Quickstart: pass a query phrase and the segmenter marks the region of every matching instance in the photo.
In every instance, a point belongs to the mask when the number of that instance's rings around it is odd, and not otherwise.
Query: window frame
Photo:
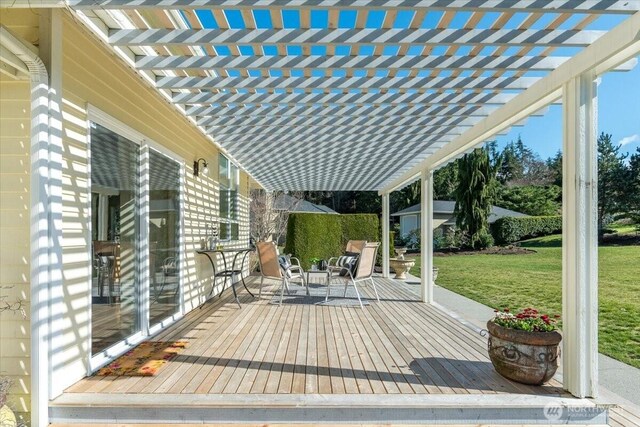
[[[91,181],[91,155],[92,151],[91,136],[91,123],[95,123],[131,141],[139,146],[139,155],[138,162],[139,172],[138,199],[140,216],[140,238],[138,252],[139,260],[137,270],[139,283],[138,296],[140,300],[137,314],[141,329],[133,335],[95,354],[88,351],[87,375],[91,375],[96,371],[184,316],[185,310],[184,285],[186,276],[184,267],[180,269],[179,284],[179,311],[154,325],[150,325],[149,307],[150,289],[148,244],[149,222],[149,180],[144,178],[143,174],[148,174],[149,160],[149,150],[152,149],[179,163],[180,167],[180,205],[185,207],[186,179],[186,170],[184,158],[91,104],[87,104],[86,124],[87,128],[87,175],[88,181],[86,193],[87,200],[86,204],[88,225],[86,232],[87,241],[91,242],[93,233],[92,220],[93,219],[91,197],[92,188]],[[179,262],[183,267],[186,263],[185,216],[181,215],[179,239]],[[92,286],[89,282],[87,294],[88,302],[88,318],[92,320]],[[90,324],[86,340],[87,349],[92,349],[92,328]],[[93,269],[92,262],[89,262],[88,280],[92,281]],[[92,245],[88,245],[87,252],[88,260],[92,259]]]

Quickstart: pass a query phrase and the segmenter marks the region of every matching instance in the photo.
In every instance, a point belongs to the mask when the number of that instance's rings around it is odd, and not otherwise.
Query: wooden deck
[[[543,411],[546,405],[594,405],[586,400],[573,398],[563,392],[556,380],[540,388],[510,382],[496,373],[487,357],[486,338],[436,307],[419,302],[410,285],[376,277],[381,302],[374,301],[372,287],[362,289],[370,303],[365,308],[316,304],[306,302],[274,304],[271,297],[278,288],[276,283],[265,286],[261,300],[240,291],[241,309],[233,301],[231,292],[226,291],[222,298],[214,298],[157,336],[153,340],[188,341],[188,347],[152,377],[88,377],[67,389],[64,394],[51,402],[52,420],[57,423],[115,421],[131,423],[153,420],[157,422],[316,422],[320,420],[371,424],[401,420],[405,423],[444,420],[463,424],[472,419],[475,424],[499,420],[503,424],[522,424],[524,420],[544,420]],[[572,420],[581,424],[603,424],[607,411],[603,408],[589,420]],[[251,278],[249,288],[257,292],[258,280]],[[337,298],[341,288],[332,288],[332,298]]]
[[[285,304],[281,307],[271,303],[271,294],[277,286],[266,288],[261,300],[254,299],[245,292],[241,293],[242,309],[234,304],[228,291],[223,298],[215,298],[153,340],[188,341],[188,348],[153,377],[89,377],[69,388],[67,393],[171,393],[192,394],[288,393],[299,394],[418,393],[445,394],[494,393],[563,394],[559,384],[554,382],[542,387],[531,387],[511,382],[496,374],[486,355],[486,339],[435,308],[420,302],[406,284],[377,278],[381,302],[372,301],[366,308],[296,304]],[[365,287],[364,292],[371,298],[372,290]]]

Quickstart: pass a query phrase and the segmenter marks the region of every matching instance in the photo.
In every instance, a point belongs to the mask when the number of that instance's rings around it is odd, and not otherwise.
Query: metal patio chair
[[[364,308],[360,294],[358,290],[358,283],[362,283],[371,282],[378,302],[380,301],[375,282],[372,277],[375,265],[377,253],[380,243],[378,242],[366,243],[362,249],[354,273],[351,268],[347,268],[347,275],[343,276],[336,276],[345,280],[344,297],[346,296],[349,283],[353,284],[360,307]],[[339,266],[334,266],[330,268],[330,284],[334,272],[340,271],[345,267]],[[328,301],[330,286],[327,286],[325,301]]]
[[[280,263],[277,248],[274,242],[258,242],[256,245],[260,267],[261,278],[260,282],[259,299],[261,295],[263,284],[265,278],[282,281],[279,306],[283,305],[282,304],[285,289],[289,294],[289,284],[291,279],[301,279],[302,285],[306,287],[307,296],[309,293],[309,289],[304,277],[304,272],[297,258],[290,258],[292,262],[296,263],[284,268]]]

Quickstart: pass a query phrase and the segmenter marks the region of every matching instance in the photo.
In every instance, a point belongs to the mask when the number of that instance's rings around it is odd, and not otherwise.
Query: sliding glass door
[[[180,250],[181,217],[180,198],[181,167],[178,162],[153,149],[149,149],[149,240],[150,292],[149,323],[152,327],[180,311],[180,275],[181,271]]]
[[[140,282],[139,277],[140,253],[139,194],[140,182],[139,178],[140,150],[139,145],[96,123],[91,123],[91,132],[92,260],[93,264],[91,285],[92,307],[92,355],[97,353],[117,343],[141,330],[140,314]]]
[[[90,123],[91,230],[92,244],[90,254],[92,262],[91,287],[91,368],[95,369],[176,319],[181,312],[181,278],[183,250],[181,202],[183,163],[140,137],[120,124],[111,126],[111,121],[103,119]]]

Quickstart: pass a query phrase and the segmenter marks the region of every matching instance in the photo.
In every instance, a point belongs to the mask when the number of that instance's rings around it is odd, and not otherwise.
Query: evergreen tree
[[[470,246],[477,249],[489,246],[493,243],[489,232],[488,221],[496,188],[496,173],[499,165],[492,165],[489,156],[488,149],[477,149],[458,160],[458,174],[459,182],[456,191],[456,203],[455,208],[456,224],[459,229],[467,234]]]
[[[598,150],[598,220],[599,236],[602,237],[604,228],[608,223],[613,215],[625,207],[625,188],[627,180],[627,172],[624,161],[628,155],[619,153],[620,147],[613,144],[611,139],[613,135],[602,132],[598,138],[597,142]]]
[[[546,162],[552,184],[562,188],[563,174],[563,158],[562,151],[558,150],[554,157],[549,158]]]
[[[636,152],[630,156],[629,161],[627,178],[626,195],[625,199],[626,203],[626,209],[631,215],[635,219],[636,223],[640,223],[640,148],[637,148]]]
[[[420,203],[421,199],[421,185],[420,180],[417,180],[398,191],[391,193],[390,202],[390,206],[391,212],[396,212]]]
[[[516,145],[512,140],[504,148],[501,155],[501,165],[498,171],[497,175],[498,181],[504,184],[515,181],[520,180],[524,174],[523,166],[517,151]]]
[[[545,186],[533,185],[515,186],[511,187],[503,186],[499,187],[496,197],[495,205],[508,209],[534,216],[557,215],[561,213],[561,187],[554,185]]]
[[[458,181],[458,166],[456,161],[449,163],[445,166],[435,171],[433,175],[434,200],[451,200],[455,199],[455,193]]]

